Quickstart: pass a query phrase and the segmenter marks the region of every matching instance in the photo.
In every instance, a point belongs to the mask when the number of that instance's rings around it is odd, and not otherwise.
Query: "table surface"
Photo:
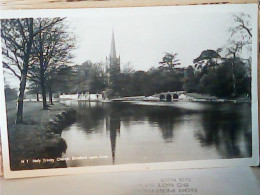
[[[130,7],[135,6],[156,6],[161,5],[159,6],[174,5],[195,5],[200,4],[198,5],[209,4],[216,4],[225,2],[226,3],[258,3],[258,0],[210,0],[212,1],[204,0],[148,0],[21,0],[0,0],[0,9],[37,9],[60,8],[76,8],[99,7],[121,7],[126,6]]]

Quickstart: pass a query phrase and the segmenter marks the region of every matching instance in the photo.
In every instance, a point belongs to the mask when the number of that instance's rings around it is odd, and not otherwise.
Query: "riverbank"
[[[108,100],[102,100],[102,102],[107,102],[111,101],[118,102],[132,102],[137,101],[144,102],[142,101],[151,102],[174,102],[178,101],[191,102],[218,102],[222,103],[222,102],[243,103],[250,103],[251,101],[250,97],[243,96],[234,98],[221,98],[207,94],[193,93],[188,93],[184,91],[177,91],[175,92],[166,92],[157,94],[150,96],[141,96],[121,97],[115,98]]]
[[[248,97],[244,97],[230,98],[219,98],[215,96],[211,96],[206,94],[190,93],[185,93],[185,94],[188,100],[196,102],[224,102],[241,103],[250,103],[251,101],[252,100]]]
[[[59,162],[56,161],[57,157],[61,157],[63,152],[65,152],[67,147],[66,143],[60,136],[62,129],[76,121],[76,111],[67,107],[64,105],[57,102],[54,105],[50,106],[48,110],[42,110],[42,102],[28,102],[24,102],[24,120],[23,124],[14,125],[16,111],[15,106],[15,102],[7,102],[8,128],[9,141],[10,155],[11,170],[37,169],[48,168],[66,167],[65,161]],[[45,160],[45,163],[43,159],[51,159],[49,160]]]

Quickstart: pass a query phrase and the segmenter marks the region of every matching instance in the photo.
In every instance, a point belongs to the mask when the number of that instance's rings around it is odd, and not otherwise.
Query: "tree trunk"
[[[23,103],[24,95],[26,84],[27,71],[24,70],[21,76],[21,80],[20,84],[19,93],[17,105],[17,111],[16,120],[16,124],[22,123],[23,119]]]
[[[43,108],[45,111],[47,108],[46,92],[45,84],[44,71],[42,69],[42,65],[41,64],[40,77],[40,82],[42,94]]]
[[[49,102],[51,105],[55,105],[53,103],[53,96],[51,86],[49,89]]]
[[[36,95],[37,99],[37,102],[39,102],[39,93],[37,91]]]
[[[46,92],[45,83],[45,74],[44,76],[45,72],[44,61],[43,51],[44,53],[43,48],[43,44],[41,35],[41,31],[39,34],[40,50],[39,61],[40,59],[40,82],[42,94],[43,108],[45,111],[47,108]],[[41,29],[41,26],[40,27]]]
[[[232,75],[233,85],[233,89],[232,96],[235,97],[236,95],[236,80],[234,72],[235,60],[236,56],[237,55],[233,54],[232,69]]]
[[[17,124],[22,123],[23,121],[23,104],[24,94],[26,86],[26,81],[28,69],[31,50],[32,45],[33,41],[33,20],[31,17],[28,22],[29,26],[29,38],[27,41],[27,48],[24,56],[23,63],[23,69],[21,72],[21,78],[19,92],[18,100],[17,105],[16,123]]]

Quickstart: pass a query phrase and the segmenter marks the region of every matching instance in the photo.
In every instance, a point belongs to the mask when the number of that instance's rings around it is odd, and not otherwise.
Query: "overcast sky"
[[[216,49],[222,47],[226,44],[230,34],[228,30],[232,23],[232,12],[226,12],[217,11],[207,12],[208,11],[201,12],[175,13],[174,10],[161,8],[153,9],[148,8],[132,11],[128,9],[116,12],[108,10],[102,14],[92,13],[85,17],[79,18],[68,18],[72,28],[78,39],[78,47],[74,53],[76,57],[74,61],[76,64],[80,64],[87,60],[95,62],[105,61],[105,57],[109,55],[111,42],[112,32],[114,30],[117,55],[121,56],[121,67],[129,61],[132,65],[136,70],[146,70],[153,66],[157,67],[165,52],[178,53],[178,58],[180,59],[182,66],[186,66],[191,65],[194,58],[198,57],[203,50],[210,49]]]
[[[232,14],[243,12],[251,14],[256,9],[249,5],[217,5],[213,6],[179,6],[136,8],[119,8],[60,10],[31,10],[24,11],[20,10],[1,12],[1,17],[9,18],[40,17],[66,17],[71,31],[76,35],[77,39],[76,43],[77,47],[73,52],[75,56],[74,63],[79,65],[88,60],[95,62],[105,62],[106,56],[109,56],[112,34],[114,29],[115,38],[116,52],[121,58],[121,69],[125,63],[130,62],[135,70],[147,70],[152,67],[158,67],[158,63],[162,58],[165,52],[174,53],[178,53],[178,57],[183,67],[193,64],[192,60],[199,56],[202,51],[208,49],[217,49],[226,45],[230,34],[228,31],[233,22]],[[18,88],[20,81],[9,74],[5,74],[7,82],[13,87]]]

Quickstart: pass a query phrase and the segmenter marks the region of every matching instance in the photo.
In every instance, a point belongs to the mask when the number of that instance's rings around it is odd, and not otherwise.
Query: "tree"
[[[34,29],[33,22],[33,18],[27,18],[25,19],[7,19],[1,20],[1,27],[2,49],[4,58],[3,61],[3,66],[12,72],[14,76],[18,77],[20,81],[20,86],[19,91],[17,112],[16,119],[16,123],[21,123],[23,119],[23,104],[24,94],[26,86],[26,82],[28,70],[31,58],[31,50],[33,42],[34,36],[38,33],[38,29]]]
[[[174,54],[166,52],[161,62],[158,63],[162,65],[158,68],[166,71],[170,71],[174,70],[175,67],[176,69],[176,66],[180,65],[179,59],[177,59],[177,53],[174,53]]]
[[[67,27],[64,23],[64,18],[55,18],[51,19],[43,18],[38,18],[35,23],[41,29],[37,35],[33,43],[34,57],[35,63],[37,64],[37,68],[31,70],[32,74],[36,73],[41,88],[43,101],[43,109],[47,109],[46,91],[49,90],[49,100],[51,104],[53,104],[52,97],[53,91],[52,87],[53,83],[53,78],[52,78],[55,73],[57,68],[62,65],[69,63],[71,58],[74,57],[70,53],[74,47],[75,39],[71,33],[67,32]],[[48,28],[42,28],[42,26],[48,26]]]
[[[131,63],[132,62],[127,62],[129,63],[126,63],[123,67],[122,73],[126,74],[130,74],[135,72],[135,71]]]
[[[36,101],[40,101],[39,97],[40,91],[40,87],[37,82],[31,82],[27,88],[28,89],[27,94],[36,94]]]
[[[234,41],[232,46],[231,44],[228,48],[221,49],[226,52],[226,57],[221,57],[217,51],[211,50],[204,50],[198,58],[194,59],[195,66],[200,71],[193,71],[191,66],[186,69],[185,90],[189,91],[193,83],[196,83],[197,87],[196,92],[203,93],[213,95],[219,97],[235,97],[243,95],[250,95],[250,89],[247,87],[250,86],[250,70],[247,68],[250,66],[247,61],[239,57],[243,46],[244,42]]]
[[[215,50],[208,49],[201,52],[200,56],[194,59],[195,68],[199,71],[194,71],[190,68],[186,68],[185,90],[191,90],[192,86],[192,83],[197,83],[197,92],[201,93],[205,93],[219,97],[236,97],[244,95],[250,96],[251,64],[251,43],[252,33],[251,20],[250,15],[243,13],[241,13],[233,16],[234,21],[233,25],[229,28],[230,36],[228,40],[228,44],[222,48]],[[244,52],[246,47],[248,52]],[[248,60],[246,56],[246,55],[249,55]],[[222,56],[219,54],[222,53]]]
[[[249,73],[248,75],[248,66],[247,61],[244,60],[236,56],[235,58],[232,57],[223,59],[223,61],[219,70],[218,69],[219,73],[221,71],[220,75],[221,74],[220,78],[222,82],[225,82],[225,84],[223,83],[221,87],[223,91],[226,87],[230,86],[229,87],[229,90],[226,90],[226,94],[235,97],[246,95],[248,98],[251,94],[251,78]]]
[[[234,69],[235,71],[236,60],[238,56],[239,52],[241,52],[243,47],[245,44],[244,42],[238,41],[232,41],[231,44],[232,44],[228,49],[227,47],[228,54],[227,52],[227,56],[231,56],[231,65],[232,69],[233,89],[233,96],[235,96],[236,92],[236,87],[237,87],[235,74]]]
[[[241,65],[241,61],[240,59],[242,59],[241,55],[243,51],[244,47],[246,47],[246,45],[249,52],[251,54],[252,33],[252,28],[251,19],[250,15],[246,14],[243,11],[242,13],[234,15],[233,16],[234,21],[234,25],[230,27],[229,32],[230,30],[231,34],[229,40],[229,44],[226,48],[227,53],[226,54],[227,57],[230,57],[231,61],[232,70],[233,86],[233,95],[234,97],[237,93],[237,80],[235,75],[235,71],[237,64],[237,63]],[[251,63],[251,57],[249,54],[249,59],[245,60]],[[251,72],[249,69],[249,79],[251,79]],[[242,63],[243,64],[245,65],[245,63]],[[250,64],[249,67],[251,66]],[[241,66],[239,67],[242,68]]]
[[[240,39],[247,40],[251,40],[252,36],[252,28],[251,19],[250,15],[243,12],[239,13],[241,14],[234,14],[233,16],[234,24],[230,27],[229,31],[231,32],[231,37],[234,37],[239,38],[237,37],[238,35]]]
[[[198,77],[196,77],[195,71],[193,67],[192,66],[188,66],[185,71],[184,89],[187,92],[197,92]]]
[[[132,86],[134,90],[133,90],[132,94],[135,95],[147,95],[146,93],[147,89],[147,85],[146,84],[148,80],[149,82],[149,78],[146,72],[144,71],[136,71],[136,72],[132,74],[132,82],[131,82],[133,86]]]
[[[217,51],[209,49],[201,52],[200,56],[193,60],[193,63],[195,63],[195,67],[198,69],[202,70],[203,73],[207,71],[207,70],[211,68],[214,68],[219,65],[218,64],[217,62],[219,58],[220,59],[221,56],[219,55]]]
[[[179,65],[182,65],[177,57],[177,53],[168,53],[166,52],[162,59],[162,61],[158,63],[162,65],[160,66],[159,66],[155,72],[152,73],[159,79],[157,79],[153,81],[158,83],[157,84],[155,83],[157,86],[156,92],[175,91],[183,90],[183,83],[184,69],[182,68],[178,68]]]
[[[90,87],[89,91],[93,93],[96,93],[104,90],[106,85],[105,82],[105,77],[103,69],[103,64],[101,63],[94,63],[89,70],[88,74],[88,78],[89,89]]]
[[[26,88],[30,91],[27,93],[32,94],[36,94],[36,97],[37,101],[41,101],[39,99],[39,95],[41,91],[40,85],[39,72],[38,74],[39,70],[39,69],[37,65],[33,64],[33,65],[29,67],[29,71],[28,72],[27,77],[29,81],[29,86]]]
[[[5,97],[6,101],[10,101],[18,99],[17,98],[17,90],[13,88],[9,87],[11,86],[5,82],[5,87],[4,85],[5,91]]]
[[[76,85],[77,85],[76,81],[78,77],[76,71],[75,71],[73,66],[61,65],[63,66],[59,66],[55,71],[56,72],[52,72],[52,76],[48,78],[47,84],[48,86],[51,82],[52,90],[56,93],[71,93]]]
[[[75,74],[76,74],[75,78],[73,82],[75,83],[72,91],[75,93],[76,92],[86,92],[97,93],[102,91],[106,89],[107,84],[106,80],[106,76],[103,69],[104,65],[102,62],[94,63],[91,62],[91,61],[87,61],[82,64],[78,66],[76,66],[76,69]]]
[[[3,66],[19,79],[20,81],[17,111],[16,118],[16,123],[21,123],[23,120],[23,102],[29,68],[34,65],[35,62],[33,58],[33,53],[32,49],[35,38],[40,32],[47,30],[59,20],[46,23],[43,25],[36,25],[35,19],[31,18],[24,18],[22,19],[5,19],[1,20],[1,36],[3,56],[4,56],[3,62]]]
[[[70,57],[69,52],[73,46],[71,38],[67,32],[63,23],[64,18],[54,18],[50,19],[44,18],[40,18],[36,20],[35,24],[41,29],[37,35],[33,44],[34,58],[36,65],[37,63],[37,68],[32,70],[32,74],[36,73],[38,78],[42,93],[43,103],[43,109],[47,109],[46,93],[47,81],[50,81],[48,86],[50,103],[53,104],[52,99],[51,74],[56,68],[64,63],[67,63],[67,61]],[[48,28],[42,28],[42,26],[48,26]]]

